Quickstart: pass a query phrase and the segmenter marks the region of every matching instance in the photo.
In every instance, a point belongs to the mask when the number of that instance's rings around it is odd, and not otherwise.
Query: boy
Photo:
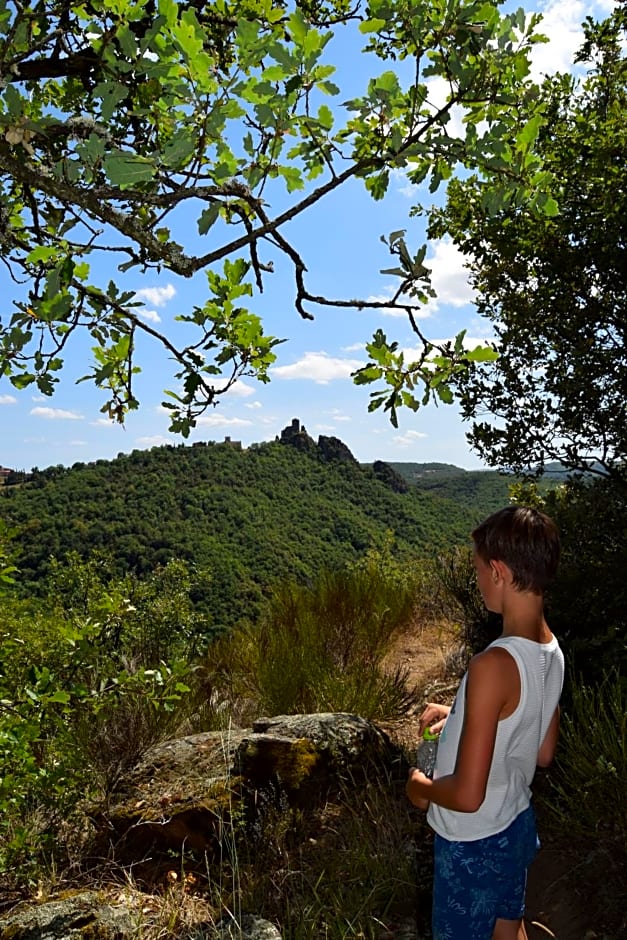
[[[503,615],[503,631],[499,638],[471,660],[452,707],[429,704],[421,716],[420,733],[428,725],[441,732],[433,781],[415,768],[410,769],[406,793],[413,804],[428,811],[428,822],[435,831],[433,905],[433,940],[527,940],[523,919],[527,868],[536,853],[538,843],[529,788],[537,765],[546,767],[553,759],[559,731],[559,700],[563,683],[564,661],[558,643],[544,620],[543,603],[544,591],[556,572],[559,556],[559,536],[553,520],[537,510],[511,506],[493,514],[473,531],[473,557],[480,592],[488,609]]]

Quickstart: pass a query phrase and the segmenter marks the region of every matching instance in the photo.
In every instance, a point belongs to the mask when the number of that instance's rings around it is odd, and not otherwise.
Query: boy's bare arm
[[[555,753],[559,736],[560,716],[559,705],[554,713],[537,756],[537,765],[540,767],[547,767],[552,763]]]
[[[454,773],[431,781],[418,770],[411,770],[406,789],[409,799],[416,805],[424,805],[424,801],[430,801],[449,809],[465,812],[476,812],[484,800],[493,753],[499,717],[508,702],[512,690],[511,673],[512,667],[518,676],[516,665],[510,655],[503,650],[495,648],[478,655],[470,663],[466,688],[465,717]]]

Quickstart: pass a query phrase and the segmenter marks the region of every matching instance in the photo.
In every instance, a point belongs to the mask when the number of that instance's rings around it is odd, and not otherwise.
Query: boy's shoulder
[[[474,706],[488,719],[492,716],[495,722],[512,714],[518,705],[520,694],[520,674],[515,660],[505,648],[497,645],[489,647],[472,658],[469,664],[467,681],[468,685],[467,697],[472,700]]]
[[[504,667],[510,663],[515,664],[513,658],[504,646],[491,644],[487,648],[473,656],[469,663],[469,672],[472,667],[474,672],[482,671],[488,671]]]
[[[475,685],[490,686],[496,693],[499,688],[510,687],[512,678],[518,678],[518,668],[514,659],[505,648],[497,645],[491,645],[481,652],[474,655],[471,659],[468,666],[468,681]]]

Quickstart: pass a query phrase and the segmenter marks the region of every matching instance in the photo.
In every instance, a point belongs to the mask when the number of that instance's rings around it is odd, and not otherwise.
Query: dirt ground
[[[530,870],[527,894],[526,926],[529,940],[545,940],[550,937],[560,940],[620,940],[594,928],[590,921],[590,913],[586,906],[586,886],[577,881],[577,872],[582,866],[581,858],[564,846],[555,844],[544,831],[539,817],[539,831],[543,846]],[[393,666],[402,665],[409,671],[409,685],[418,688],[422,702],[435,701],[451,702],[459,681],[455,668],[459,644],[451,627],[443,623],[415,627],[407,634],[398,639],[389,657],[389,664]],[[418,718],[422,708],[420,704],[403,722],[387,729],[394,739],[410,748],[414,748],[418,737]]]

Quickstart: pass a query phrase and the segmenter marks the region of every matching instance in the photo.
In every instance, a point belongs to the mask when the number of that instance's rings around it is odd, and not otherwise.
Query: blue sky
[[[364,346],[378,326],[405,347],[416,346],[405,319],[371,311],[316,308],[314,322],[301,320],[293,305],[295,291],[291,271],[278,267],[275,275],[267,277],[264,294],[254,308],[263,318],[267,332],[288,340],[277,348],[278,358],[268,386],[244,379],[224,397],[218,408],[204,414],[188,441],[235,439],[247,444],[273,439],[294,418],[299,418],[314,439],[320,434],[341,437],[359,461],[440,461],[471,469],[482,466],[465,441],[465,428],[454,405],[401,412],[399,429],[394,429],[383,412],[368,414],[369,387],[355,387],[349,375],[364,362]],[[119,453],[183,440],[168,433],[168,416],[160,406],[163,387],[173,388],[161,350],[146,343],[137,391],[141,402],[140,411],[130,414],[124,428],[107,421],[99,412],[104,399],[87,383],[73,384],[85,371],[86,345],[68,358],[63,379],[53,399],[14,390],[7,379],[0,380],[0,466],[22,469],[114,457]],[[358,182],[350,183],[292,223],[289,234],[311,271],[306,284],[312,292],[335,297],[388,298],[395,280],[379,273],[392,260],[379,237],[406,227],[408,242],[416,247],[424,240],[419,221],[407,218],[416,195],[403,176],[396,176],[384,201],[375,204]],[[478,341],[489,338],[489,325],[476,315],[461,259],[447,241],[432,245],[426,259],[438,297],[426,310],[420,326],[431,339],[444,339],[464,328]],[[546,3],[529,0],[517,5],[544,13],[543,30],[551,41],[537,48],[533,66],[536,74],[568,69],[581,38],[580,25],[587,15],[606,16],[613,5],[609,0],[550,0]],[[206,283],[202,274],[191,281],[148,273],[144,278],[129,273],[124,286],[136,291],[146,305],[145,318],[166,331],[176,316],[205,301]],[[344,54],[341,62],[356,85],[369,71],[360,72],[362,58]],[[11,281],[0,268],[0,290],[6,302],[12,291]],[[115,258],[109,275],[116,279]],[[332,48],[327,59],[334,61]]]

